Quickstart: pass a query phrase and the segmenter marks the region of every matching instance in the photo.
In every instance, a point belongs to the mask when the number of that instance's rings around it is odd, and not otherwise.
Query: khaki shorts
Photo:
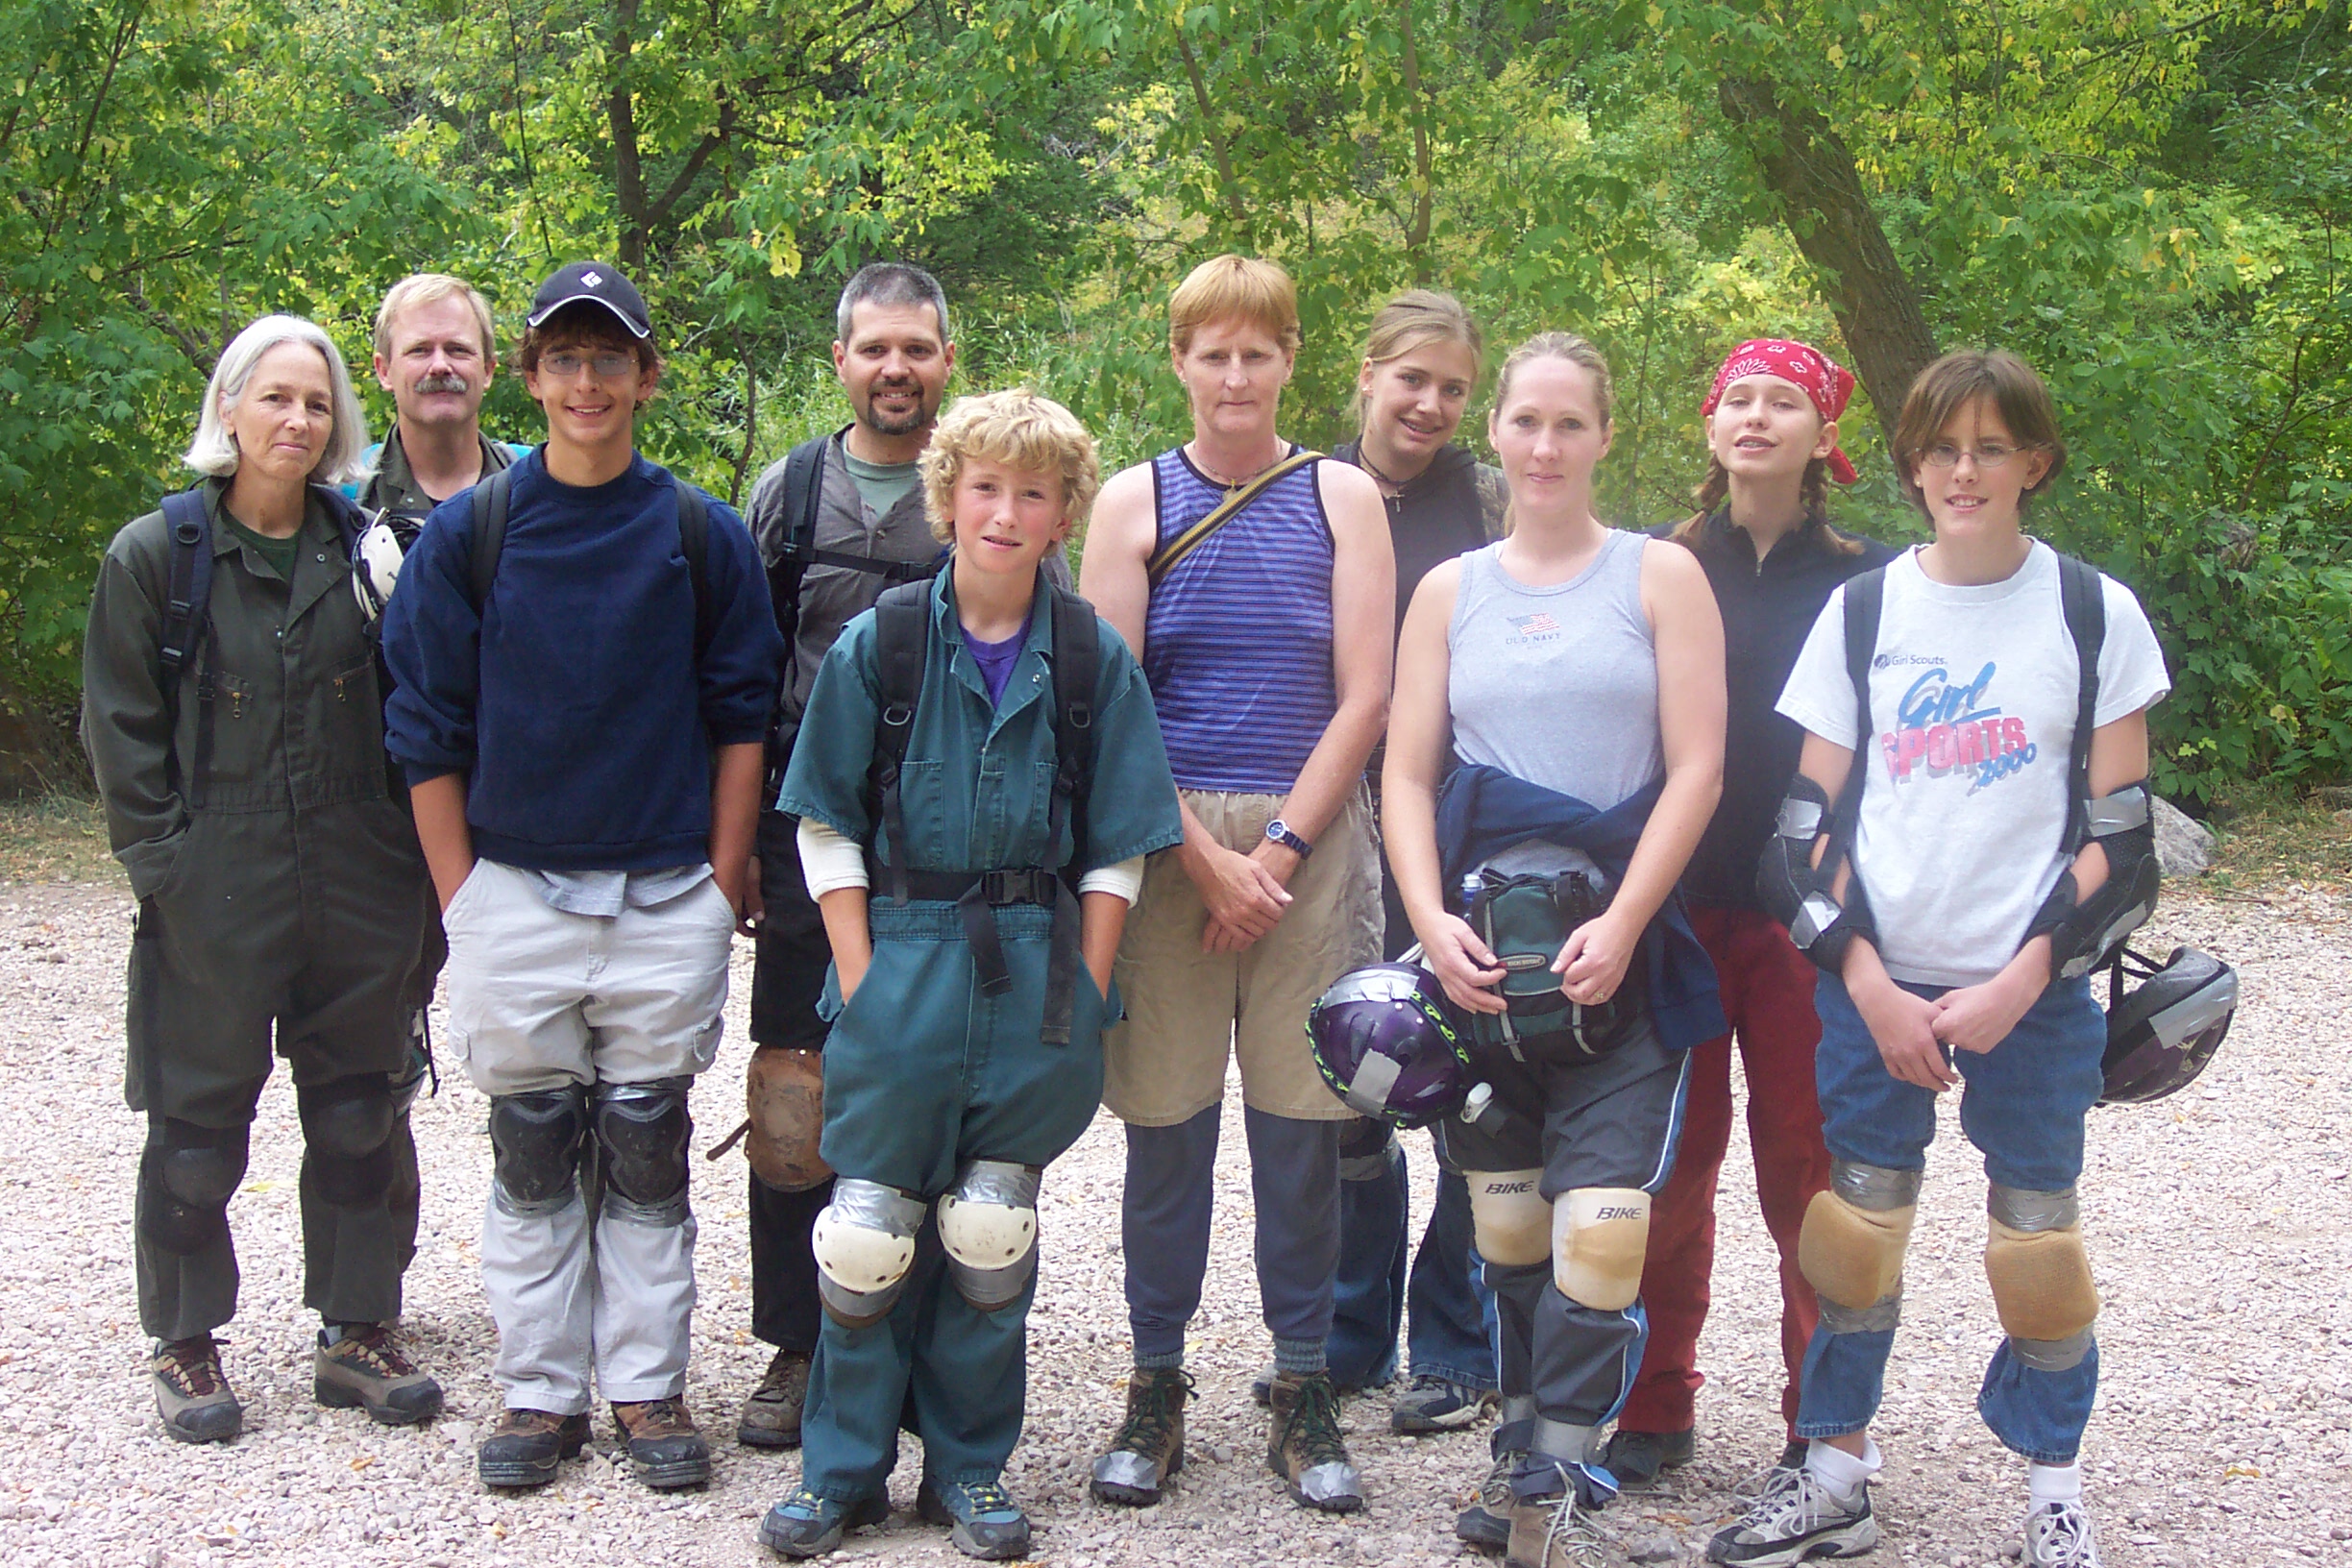
[[[1342,1120],[1356,1115],[1328,1089],[1312,1063],[1304,1027],[1309,1008],[1341,973],[1381,960],[1383,919],[1379,861],[1368,796],[1360,789],[1325,831],[1288,887],[1294,900],[1271,933],[1238,953],[1207,954],[1200,946],[1207,910],[1175,852],[1152,857],[1114,968],[1126,1017],[1105,1034],[1105,1104],[1124,1120],[1145,1126],[1175,1125],[1222,1101],[1229,1052],[1238,1056],[1245,1104],[1263,1113],[1305,1120]],[[1263,841],[1263,829],[1284,805],[1280,795],[1185,791],[1181,797],[1221,845],[1245,853]]]

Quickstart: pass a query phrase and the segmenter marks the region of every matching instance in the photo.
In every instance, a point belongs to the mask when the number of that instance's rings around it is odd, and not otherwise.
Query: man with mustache
[[[354,496],[370,512],[391,511],[420,523],[438,502],[509,466],[526,449],[488,441],[479,430],[479,410],[497,366],[492,310],[484,296],[462,280],[445,274],[422,273],[403,279],[386,293],[376,320],[373,369],[380,384],[394,400],[398,417],[385,441],[362,453],[364,476]]]

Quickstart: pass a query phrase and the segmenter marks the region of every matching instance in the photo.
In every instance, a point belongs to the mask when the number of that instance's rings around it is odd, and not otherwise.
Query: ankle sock
[[[2054,1503],[2078,1502],[2082,1496],[2081,1475],[2078,1462],[2062,1465],[2052,1465],[2034,1462],[2029,1464],[2028,1480],[2031,1501],[2036,1507]]]
[[[1882,1457],[1874,1440],[1866,1438],[1865,1452],[1859,1458],[1818,1438],[1809,1443],[1805,1465],[1841,1504],[1850,1505],[1854,1502],[1865,1484],[1881,1468]]]
[[[1148,1353],[1138,1350],[1134,1356],[1134,1367],[1139,1371],[1154,1371],[1167,1369],[1181,1369],[1184,1363],[1184,1355],[1181,1348],[1172,1352],[1157,1353]]]
[[[1273,1342],[1277,1371],[1306,1376],[1326,1370],[1325,1341],[1321,1339],[1287,1339],[1277,1336]]]

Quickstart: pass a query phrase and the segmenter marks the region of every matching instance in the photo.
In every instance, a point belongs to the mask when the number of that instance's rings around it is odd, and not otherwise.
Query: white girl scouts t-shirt
[[[2019,573],[1994,585],[1951,586],[1930,580],[1908,551],[1887,565],[1878,645],[1870,666],[1871,734],[1856,758],[1867,770],[1854,858],[1879,931],[1879,951],[1893,979],[1952,988],[1990,980],[2013,958],[2034,915],[2070,860],[2060,851],[2068,812],[2070,746],[2077,715],[2079,664],[2063,614],[2057,554],[2037,540]],[[1832,593],[1797,660],[1776,709],[1807,730],[1842,747],[1855,747],[1857,712],[1845,654],[1843,586]],[[2102,576],[2106,613],[2095,722],[2102,726],[2152,703],[2169,689],[2163,658],[2146,617],[2130,589]]]

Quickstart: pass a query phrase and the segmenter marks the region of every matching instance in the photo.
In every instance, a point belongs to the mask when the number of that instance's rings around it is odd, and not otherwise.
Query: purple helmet
[[[1470,1086],[1469,1058],[1434,978],[1412,964],[1387,963],[1356,969],[1338,978],[1311,1010],[1306,1025],[1315,1065],[1332,1091],[1358,1113],[1405,1128],[1425,1126],[1460,1109]]]
[[[2161,968],[2136,953],[2119,953],[2112,970],[2107,1045],[2102,1062],[2105,1083],[2102,1104],[2134,1103],[2160,1099],[2186,1086],[2203,1071],[2226,1037],[2238,1000],[2238,978],[2232,968],[2201,950],[2178,945]],[[2127,957],[2141,983],[2126,993],[2121,991]]]

